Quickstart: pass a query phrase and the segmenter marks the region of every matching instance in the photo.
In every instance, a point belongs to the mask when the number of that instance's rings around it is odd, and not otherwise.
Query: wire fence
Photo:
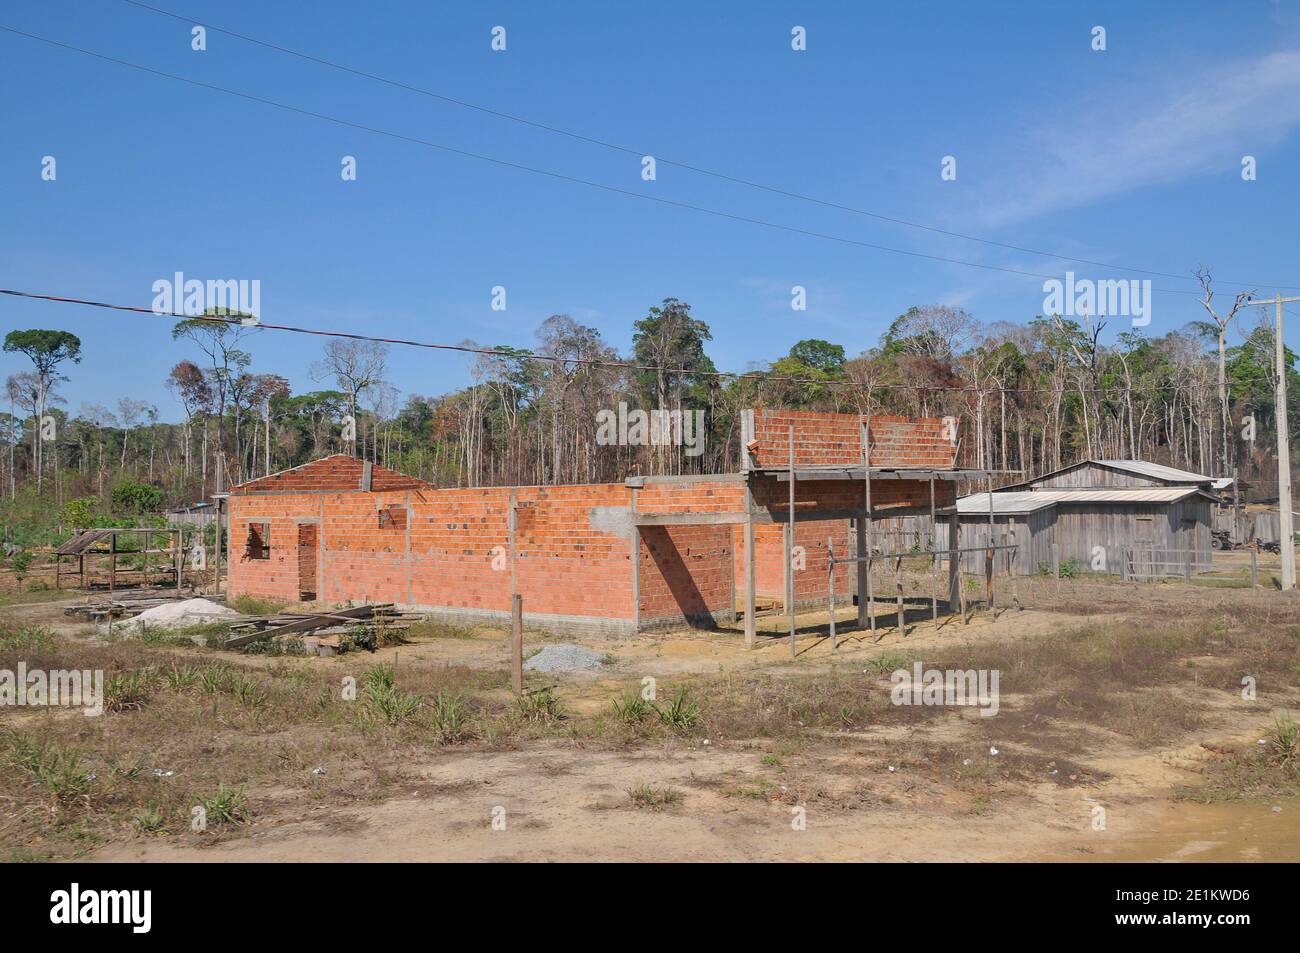
[[[1081,567],[1077,561],[1053,559],[1031,567],[1023,555],[1024,545],[1012,532],[994,535],[995,544],[938,548],[889,549],[890,539],[875,541],[870,555],[835,554],[828,541],[828,558],[807,570],[825,572],[829,597],[822,609],[801,612],[799,632],[823,631],[834,647],[843,637],[910,635],[918,629],[960,627],[1026,610],[1085,615],[1117,612],[1158,599],[1173,604],[1213,596],[1216,589],[1256,590],[1261,596],[1276,589],[1276,556],[1269,557],[1253,549],[1228,552],[1206,552],[1141,544],[1113,548],[1123,554],[1118,566],[1111,564],[1103,572]],[[851,566],[847,586],[835,567]]]

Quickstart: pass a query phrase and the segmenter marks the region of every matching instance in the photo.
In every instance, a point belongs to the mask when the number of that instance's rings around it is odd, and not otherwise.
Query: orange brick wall
[[[757,408],[754,412],[754,437],[758,445],[752,452],[755,469],[783,469],[789,467],[789,427],[795,429],[795,466],[858,466],[862,465],[861,428],[864,419],[861,415]],[[945,435],[943,421],[937,418],[912,419],[890,416],[872,416],[869,422],[871,466],[887,468],[927,467],[951,468],[955,459],[956,446],[952,438]]]
[[[511,600],[509,512],[512,488],[460,489],[230,496],[230,593],[296,600],[299,588],[296,519],[314,517],[321,521],[317,593],[322,602],[381,601],[441,609],[466,621],[508,618]],[[634,617],[630,524],[626,523],[631,491],[617,485],[518,488],[515,493],[519,509],[516,538],[518,586],[530,624],[582,625],[583,620],[614,620],[613,630],[630,630]],[[242,557],[248,522],[270,522],[271,559],[262,561]],[[407,507],[405,526],[380,528],[377,509],[394,505]],[[609,512],[622,516],[625,526],[610,522]]]
[[[653,482],[654,477],[647,477],[645,486],[639,490],[637,508],[639,512],[668,514],[744,512],[745,486],[743,480],[736,478],[728,480],[698,480]]]
[[[304,493],[360,490],[366,463],[360,459],[344,454],[335,454],[300,466],[249,481],[232,488],[232,493],[243,495],[254,493]],[[431,488],[431,484],[384,467],[372,465],[370,489],[376,491]]]
[[[693,624],[708,624],[709,620],[734,619],[735,590],[732,533],[729,525],[699,525],[695,526],[643,527],[640,531],[640,584],[639,588],[641,628],[650,628],[681,624],[683,618]]]
[[[795,545],[804,547],[803,569],[795,569],[796,603],[812,600],[824,600],[830,595],[827,571],[827,538],[831,536],[837,558],[850,556],[852,530],[849,520],[796,522]],[[784,552],[784,526],[777,524],[765,524],[755,526],[755,594],[785,603]],[[743,591],[745,564],[743,542],[744,526],[734,526],[732,535],[735,558],[735,576],[738,591]],[[836,596],[849,594],[856,576],[851,565],[836,565]]]
[[[746,484],[738,476],[680,480],[648,478],[636,491],[622,484],[508,488],[440,489],[378,466],[372,469],[372,492],[360,491],[363,468],[353,457],[335,456],[233,488],[230,499],[229,592],[296,601],[301,588],[313,589],[324,603],[379,601],[431,608],[456,619],[502,622],[509,617],[511,592],[510,519],[512,493],[517,513],[515,574],[529,624],[628,632],[636,628],[731,617],[744,576],[742,526],[723,524],[633,528],[632,504],[640,514],[743,514]],[[755,526],[757,593],[781,599],[784,595],[782,524],[788,515],[788,484],[756,475],[753,486],[755,508],[777,522]],[[824,599],[828,590],[825,568],[826,537],[834,536],[837,554],[850,552],[849,520],[797,523],[795,543],[805,549],[805,569],[796,572],[796,601]],[[858,510],[863,505],[861,484],[843,479],[797,482],[796,510]],[[879,511],[895,506],[929,506],[927,481],[873,480],[873,508]],[[315,586],[304,584],[312,559],[299,560],[297,526],[304,521],[319,523]],[[243,553],[249,522],[270,523],[268,560],[247,559]],[[836,590],[848,595],[854,574],[851,565],[837,568]],[[952,482],[937,483],[937,505],[948,506],[955,500]],[[380,526],[379,509],[404,506],[405,517]],[[810,415],[815,418],[847,418],[856,426],[856,415]]]
[[[298,600],[299,566],[297,547],[297,519],[319,518],[325,497],[321,495],[232,496],[229,500],[228,581],[231,596],[245,595],[286,600]],[[243,555],[250,522],[269,523],[269,559],[248,559]]]

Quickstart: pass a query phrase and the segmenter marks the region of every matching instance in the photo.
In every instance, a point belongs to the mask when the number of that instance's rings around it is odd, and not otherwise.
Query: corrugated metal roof
[[[1146,461],[1129,459],[1087,459],[1038,476],[1030,480],[1008,485],[1003,488],[1009,490],[1039,485],[1049,479],[1089,465],[1102,466],[1135,475],[1171,483],[1192,484],[1209,484],[1216,492],[1230,488],[1234,481],[1232,477],[1213,477]]]
[[[1183,486],[1174,487],[1128,488],[1107,488],[1045,491],[1058,498],[1057,502],[1133,503],[1138,502],[1163,503],[1174,502],[1202,491],[1195,487]]]
[[[1096,463],[1140,475],[1162,480],[1218,484],[1222,483],[1226,485],[1231,483],[1231,478],[1217,478],[1159,464],[1137,460],[1097,460]]]
[[[1024,514],[1059,504],[1075,504],[1092,503],[1097,504],[1172,503],[1202,492],[1196,486],[1135,488],[1074,489],[1005,492],[994,492],[993,515]],[[979,493],[957,500],[958,513],[964,515],[988,514],[989,509],[989,493]]]
[[[1024,514],[1055,505],[1054,494],[1047,492],[997,492],[993,493],[993,511],[995,515]],[[989,493],[980,493],[961,498],[956,502],[959,515],[985,514],[989,513]]]

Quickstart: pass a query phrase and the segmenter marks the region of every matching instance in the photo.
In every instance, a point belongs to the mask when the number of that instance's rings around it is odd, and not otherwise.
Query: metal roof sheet
[[[1075,489],[999,492],[993,494],[993,515],[1023,514],[1060,504],[1068,505],[1090,503],[1097,504],[1172,503],[1203,492],[1194,486],[1172,487]],[[981,493],[961,498],[956,503],[960,515],[988,514],[989,508],[989,493]]]
[[[1209,484],[1216,492],[1230,488],[1234,482],[1233,477],[1221,477],[1217,478],[1147,461],[1128,459],[1087,459],[1037,476],[1030,480],[1008,485],[1003,489],[1011,490],[1038,485],[1051,478],[1089,465],[1102,466],[1135,475],[1171,483],[1192,484]]]
[[[1096,460],[1098,464],[1157,479],[1186,482],[1211,483],[1217,485],[1231,485],[1231,478],[1217,478],[1159,464],[1138,460]]]
[[[1053,493],[1023,491],[1025,492],[993,492],[993,511],[995,515],[1024,514],[1055,505],[1056,501]],[[959,515],[969,515],[988,514],[990,505],[989,494],[985,492],[961,498],[956,502]]]

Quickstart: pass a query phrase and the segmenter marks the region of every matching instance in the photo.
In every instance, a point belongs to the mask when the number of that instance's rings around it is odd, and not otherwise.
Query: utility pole
[[[1285,348],[1283,337],[1283,307],[1285,303],[1300,301],[1300,296],[1284,297],[1279,293],[1272,300],[1276,307],[1275,356],[1277,381],[1275,399],[1275,412],[1277,436],[1280,544],[1281,566],[1281,587],[1284,591],[1296,589],[1296,580],[1288,423]],[[1264,304],[1270,299],[1252,299],[1249,304]]]

